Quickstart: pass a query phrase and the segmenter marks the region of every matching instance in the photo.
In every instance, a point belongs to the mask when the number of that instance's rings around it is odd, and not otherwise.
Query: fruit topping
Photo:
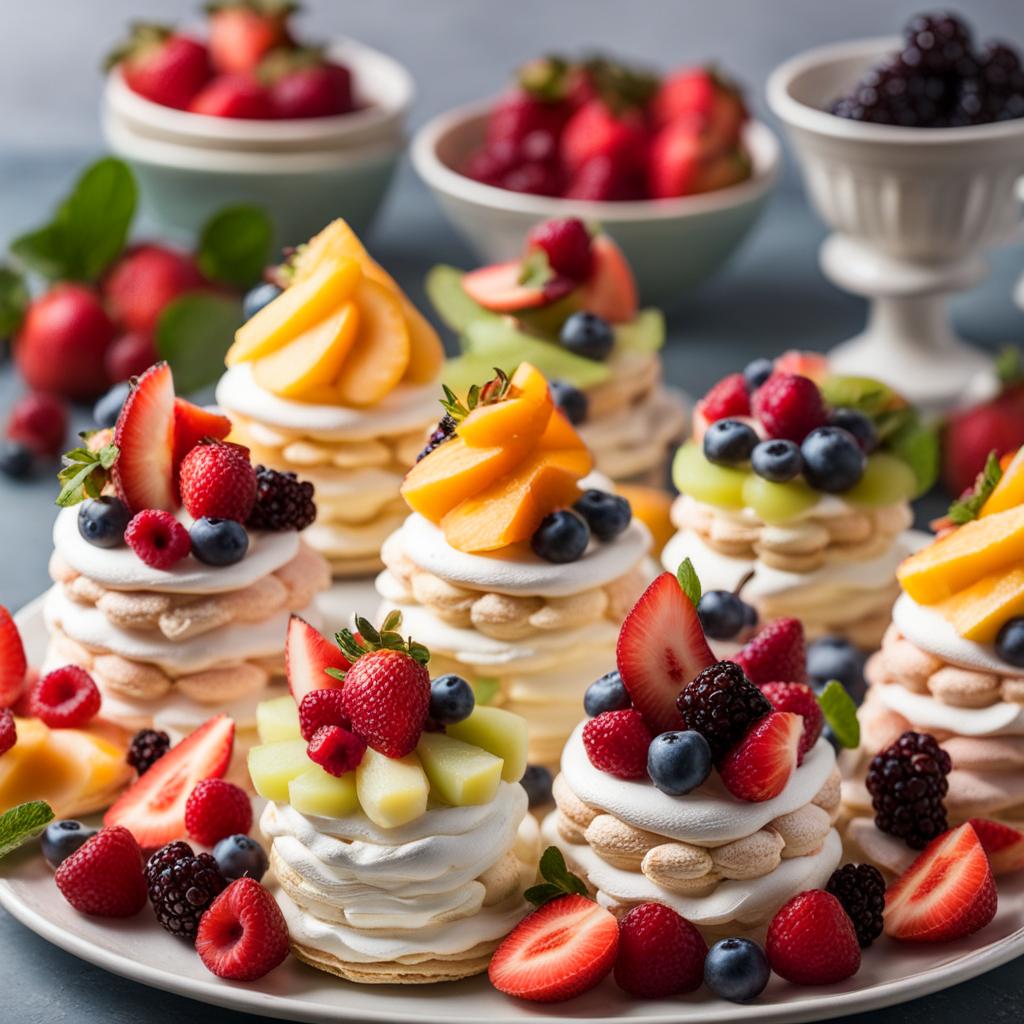
[[[335,725],[350,728],[350,723],[343,709],[341,689],[324,688],[310,691],[302,699],[298,706],[298,717],[299,731],[303,739],[310,742],[315,734],[322,726]]]
[[[194,940],[202,917],[218,894],[224,890],[226,883],[212,855],[205,852],[196,854],[187,842],[177,840],[164,845],[150,856],[145,866],[145,880],[149,898],[158,922],[166,931],[180,938]]]
[[[730,466],[748,461],[754,449],[758,444],[758,436],[749,425],[739,420],[726,418],[717,420],[709,425],[704,434],[702,444],[704,456],[713,464]]]
[[[604,319],[589,311],[580,311],[569,316],[561,328],[559,335],[559,343],[568,351],[585,358],[600,361],[608,359],[612,352],[615,340],[611,325]]]
[[[312,735],[308,743],[307,754],[310,760],[332,776],[341,776],[356,769],[363,760],[367,745],[364,739],[342,725],[329,724],[319,727]]]
[[[130,381],[124,380],[115,384],[100,397],[93,407],[92,416],[97,428],[113,428],[116,423],[125,402],[131,390]]]
[[[797,765],[797,754],[803,730],[803,721],[800,715],[789,712],[773,711],[758,720],[720,762],[719,771],[723,782],[731,794],[739,799],[756,802],[773,799],[783,791]]]
[[[55,882],[65,899],[80,913],[99,917],[124,918],[136,915],[146,903],[147,891],[139,845],[127,829],[120,827],[106,827],[91,837],[78,849],[63,859],[56,871]]]
[[[966,823],[933,839],[917,859],[887,890],[884,915],[884,931],[887,936],[901,941],[928,942],[952,941],[974,933],[992,921],[997,909],[997,890],[983,845],[971,824]]]
[[[102,496],[98,498],[87,500],[80,505],[77,521],[79,533],[86,541],[94,546],[104,548],[115,548],[125,543],[125,533],[132,517],[122,500],[112,496]]]
[[[768,623],[735,655],[734,660],[743,670],[749,680],[758,686],[771,682],[806,682],[806,658],[803,626],[797,618],[783,618]]]
[[[336,775],[317,764],[310,764],[287,782],[287,800],[298,813],[340,818],[358,811],[359,805],[355,771]],[[340,769],[344,763],[344,755],[340,755],[336,767]]]
[[[698,501],[728,509],[739,509],[745,506],[745,484],[751,476],[741,469],[715,465],[705,458],[699,446],[692,441],[688,441],[679,448],[673,461],[672,478],[680,492],[690,496]]]
[[[852,922],[838,899],[822,889],[812,889],[793,896],[775,915],[769,925],[766,940],[766,951],[772,970],[788,981],[801,985],[826,985],[845,980],[858,972],[861,960],[860,945]]]
[[[767,985],[771,972],[765,951],[754,941],[744,938],[728,938],[717,941],[708,951],[704,966],[704,982],[715,995],[732,1002],[743,1003],[750,1002],[758,997]]]
[[[146,509],[135,514],[129,523],[124,536],[126,543],[146,565],[159,570],[168,570],[190,554],[191,548],[189,531],[169,512],[151,509]]]
[[[256,472],[250,462],[248,449],[243,446],[223,441],[197,444],[185,458],[180,467],[181,497],[186,509],[195,520],[204,517],[233,520],[244,524],[252,510],[257,490]]]
[[[226,519],[204,516],[196,520],[190,528],[189,535],[192,555],[199,561],[210,566],[225,566],[237,563],[245,556],[249,546],[249,535],[240,523],[232,519]]]
[[[772,360],[764,357],[760,357],[753,360],[744,367],[742,374],[746,389],[750,394],[757,390],[771,375],[774,371],[775,365]]]
[[[1024,617],[1016,616],[1003,623],[995,639],[996,654],[1005,662],[1016,667],[1024,667]]]
[[[623,779],[641,779],[647,776],[648,751],[653,737],[641,714],[634,707],[621,710],[604,712],[586,722],[582,736],[584,746],[591,764],[599,770]]]
[[[619,922],[619,945],[614,971],[616,983],[627,993],[642,998],[663,998],[695,991],[703,982],[707,945],[698,928],[670,908],[658,903],[644,903],[631,908]]]
[[[699,409],[705,421],[710,424],[727,418],[749,416],[751,410],[749,393],[746,381],[742,374],[734,373],[723,378],[713,386],[699,403]]]
[[[28,669],[27,660],[20,633],[9,611],[0,604],[0,707],[11,707],[22,694]]]
[[[770,439],[756,444],[750,454],[751,467],[758,476],[773,483],[785,483],[800,475],[803,470],[803,464],[800,447],[794,442],[786,439]]]
[[[814,690],[819,692],[832,680],[839,681],[855,703],[859,704],[866,690],[864,675],[865,655],[844,637],[837,635],[825,635],[807,644],[806,662],[808,679]]]
[[[701,785],[709,776],[712,765],[711,748],[703,735],[694,730],[664,732],[653,739],[647,752],[647,774],[658,789],[672,796],[682,796]]]
[[[382,828],[396,828],[420,817],[426,812],[430,788],[430,783],[418,757],[414,753],[402,758],[391,758],[368,747],[356,771],[356,785],[359,805],[370,820]]]
[[[288,685],[296,704],[299,705],[307,694],[315,690],[341,687],[340,679],[327,670],[344,675],[351,663],[341,652],[337,646],[329,641],[299,616],[291,615],[285,641],[285,660]]]
[[[451,806],[488,805],[494,798],[502,778],[502,759],[478,747],[441,733],[426,732],[422,736],[415,750],[430,783],[432,793]]]
[[[872,420],[859,410],[842,407],[831,409],[829,416],[830,425],[844,430],[854,437],[860,447],[865,453],[869,454],[877,447],[879,439],[877,430]]]
[[[677,705],[686,729],[696,731],[707,741],[714,762],[720,764],[725,756],[748,732],[758,721],[771,712],[771,704],[756,686],[752,684],[738,665],[731,661],[714,662],[699,672],[678,694]]]
[[[981,818],[971,818],[970,823],[976,832],[988,858],[993,875],[998,875],[1016,872],[1024,868],[1024,831],[997,821]]]
[[[85,725],[98,713],[101,705],[101,695],[91,676],[79,666],[69,665],[56,669],[39,678],[28,691],[29,706],[33,715],[39,718],[50,728],[75,728]]]
[[[139,777],[143,775],[171,749],[171,743],[168,734],[162,730],[144,729],[136,733],[133,737],[126,756],[127,763],[134,768]]]
[[[256,721],[258,737],[261,743],[271,743],[283,740],[297,739],[301,736],[298,709],[293,697],[288,695],[260,702],[256,709]]]
[[[837,898],[853,925],[861,949],[867,948],[882,934],[886,889],[886,883],[880,871],[874,865],[847,863],[832,873],[826,887],[827,891]]]
[[[97,834],[97,830],[87,827],[80,821],[69,819],[60,819],[49,822],[40,838],[40,847],[44,858],[52,869],[56,869],[72,854],[76,852],[84,843]]]
[[[471,685],[459,675],[447,674],[432,680],[430,688],[429,719],[442,725],[456,724],[468,718],[475,708],[475,698]]]
[[[623,683],[618,670],[614,670],[601,677],[589,686],[584,695],[584,710],[589,717],[595,717],[605,711],[623,710],[631,706],[630,697]]]
[[[0,755],[5,754],[15,746],[17,742],[17,728],[14,715],[10,708],[5,708],[0,711]]]
[[[787,439],[799,444],[813,430],[824,425],[827,419],[826,411],[821,392],[816,382],[798,374],[776,372],[751,396],[751,410],[770,437]]]
[[[532,551],[546,561],[558,564],[571,563],[581,558],[589,545],[591,532],[586,519],[572,509],[560,509],[544,517],[530,539]]]
[[[891,745],[877,754],[870,762],[865,783],[872,800],[877,828],[902,840],[913,849],[922,849],[948,828],[947,815],[944,799],[948,789],[947,777],[952,767],[951,757],[930,734],[906,731]]]
[[[227,417],[200,407],[178,396],[174,404],[174,466],[178,474],[182,462],[195,446],[207,439],[224,440],[231,431],[231,422]]]
[[[289,799],[289,787],[291,782],[310,768],[310,760],[307,753],[307,741],[299,738],[265,742],[250,749],[247,756],[247,768],[256,793],[267,800],[286,803]]]
[[[589,278],[593,268],[593,257],[590,234],[583,222],[577,218],[550,219],[532,228],[526,236],[526,250],[538,249],[544,252],[553,271],[573,281],[583,282]]]
[[[531,809],[543,807],[551,803],[552,799],[553,776],[550,769],[542,765],[528,765],[526,771],[521,780],[521,784],[527,793],[529,805]]]
[[[837,426],[823,426],[812,430],[804,439],[800,448],[804,475],[810,485],[816,489],[828,493],[841,493],[851,490],[861,479],[865,472],[867,461],[858,440],[849,432]]]
[[[822,732],[824,721],[822,711],[810,687],[801,683],[774,682],[765,684],[761,688],[762,692],[776,711],[794,712],[803,718],[803,729],[798,749],[797,765],[802,764],[806,753],[813,748]]]
[[[238,786],[222,779],[217,778],[200,781],[188,796],[185,808],[185,825],[188,836],[200,844],[211,847],[227,836],[237,833],[246,834],[252,826],[252,805],[248,794]]]
[[[736,638],[743,630],[757,622],[757,611],[750,605],[743,601],[737,593],[720,590],[713,590],[702,593],[697,605],[698,616],[706,637],[717,640],[730,640]]]
[[[469,716],[461,722],[447,725],[445,731],[447,735],[479,747],[503,761],[502,777],[505,781],[514,783],[522,779],[527,768],[528,739],[526,721],[517,714],[497,708],[478,704]]]
[[[267,855],[262,846],[258,841],[245,834],[233,834],[221,839],[213,848],[213,856],[221,874],[225,879],[232,880],[243,877],[249,877],[260,881],[268,869],[269,865]]]
[[[257,483],[255,502],[245,524],[252,529],[273,531],[304,530],[314,522],[317,512],[314,500],[314,486],[310,481],[299,480],[294,472],[282,472],[258,464],[255,468]]]

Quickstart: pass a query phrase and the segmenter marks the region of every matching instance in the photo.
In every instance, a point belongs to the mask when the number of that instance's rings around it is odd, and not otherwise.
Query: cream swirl
[[[943,730],[957,735],[971,737],[988,737],[1004,735],[1024,735],[1024,705],[1002,701],[983,708],[968,708],[946,704],[929,695],[916,693],[897,683],[871,686],[871,697],[904,717],[917,728]]]

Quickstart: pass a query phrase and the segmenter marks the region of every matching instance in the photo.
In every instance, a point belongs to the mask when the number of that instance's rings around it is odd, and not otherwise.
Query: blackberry
[[[170,738],[166,732],[149,729],[143,729],[136,733],[133,738],[126,756],[127,763],[135,769],[139,776],[143,775],[161,758],[167,753],[171,746]]]
[[[300,481],[294,472],[281,472],[256,465],[257,491],[255,504],[246,524],[251,529],[277,532],[289,530],[301,531],[313,523],[317,514],[314,498],[314,485],[308,481]]]
[[[903,56],[912,58],[906,62],[933,74],[965,74],[973,62],[972,51],[973,46],[970,29],[958,16],[951,12],[936,12],[917,15],[909,21],[904,30],[905,51]]]
[[[883,931],[883,913],[885,902],[886,883],[880,871],[872,865],[849,863],[837,869],[830,878],[826,886],[827,891],[837,898],[853,924],[861,948],[868,948]]]
[[[457,422],[449,413],[445,413],[429,437],[427,444],[416,458],[417,463],[428,455],[439,446],[454,437],[457,426]]]
[[[702,734],[710,746],[713,760],[717,763],[745,734],[754,722],[772,711],[772,706],[766,697],[746,676],[739,665],[723,660],[703,670],[685,688],[676,701],[687,728]]]
[[[948,824],[944,798],[948,789],[947,776],[951,769],[951,758],[930,734],[907,731],[894,743],[873,758],[867,771],[866,786],[872,798],[876,826],[882,831],[900,838],[912,849],[923,849],[932,839],[947,830]]]
[[[174,841],[157,850],[148,860],[145,871],[148,892],[157,920],[165,930],[177,936],[194,940],[201,916],[227,883],[212,855],[204,852],[197,855],[185,841]]]

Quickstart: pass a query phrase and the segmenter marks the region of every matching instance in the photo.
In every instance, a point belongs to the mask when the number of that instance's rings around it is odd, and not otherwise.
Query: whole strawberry
[[[94,916],[119,918],[134,916],[146,904],[147,894],[140,847],[129,830],[119,825],[102,829],[62,862],[56,871],[55,882],[67,901],[79,912]]]
[[[787,682],[806,683],[806,656],[803,627],[800,621],[794,618],[783,618],[768,623],[734,656],[733,661],[740,666],[751,681],[760,687],[771,682]]]
[[[180,486],[182,501],[189,514],[195,519],[203,517],[226,519],[244,523],[250,515],[256,498],[257,478],[246,447],[225,441],[197,444],[182,461],[180,473]]]
[[[807,890],[793,897],[776,914],[769,925],[766,941],[766,952],[772,969],[783,978],[798,985],[824,985],[839,982],[852,976],[859,970],[861,953],[854,926],[837,898],[823,890]]]
[[[177,33],[165,26],[138,23],[134,26],[130,39],[108,58],[108,66],[119,64],[125,82],[131,90],[155,103],[179,109],[185,109],[193,97],[210,77],[211,71],[207,50],[201,42]]]
[[[696,990],[703,983],[704,963],[708,948],[703,937],[696,927],[669,907],[654,902],[634,906],[620,921],[619,948],[614,972],[616,981],[627,993],[644,998],[663,998]]]
[[[801,715],[803,719],[803,729],[798,750],[797,765],[802,764],[805,755],[814,746],[821,734],[824,721],[822,712],[813,692],[809,686],[799,683],[772,682],[764,685],[760,688],[776,711],[792,712]]]

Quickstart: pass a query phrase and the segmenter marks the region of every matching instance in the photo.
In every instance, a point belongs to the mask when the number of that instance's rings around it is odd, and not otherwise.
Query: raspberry
[[[145,870],[145,878],[150,900],[158,921],[164,929],[174,935],[193,940],[196,935],[200,918],[226,884],[212,855],[208,853],[195,854],[185,841],[174,841],[160,848],[148,860]]]
[[[289,530],[302,531],[316,520],[317,510],[314,500],[314,486],[311,482],[298,480],[296,474],[291,472],[281,472],[258,465],[255,470],[257,482],[256,499],[246,524],[250,529],[278,532]]]
[[[91,676],[79,666],[67,665],[42,676],[33,686],[30,692],[30,705],[33,715],[52,728],[73,728],[83,726],[97,714],[101,705],[101,695]]]
[[[823,399],[817,384],[808,378],[797,374],[775,373],[752,395],[751,409],[770,437],[787,439],[799,444],[814,429],[826,423],[827,415]]]
[[[213,902],[200,921],[195,944],[197,953],[205,966],[218,977],[236,981],[252,981],[262,977],[283,962],[290,949],[288,928],[280,909],[271,894],[255,879],[244,877],[232,882]]]
[[[191,545],[188,531],[171,513],[160,510],[144,510],[135,515],[129,523],[124,535],[126,543],[144,563],[156,569],[167,570],[190,553]]]
[[[62,862],[56,871],[55,882],[66,900],[79,912],[95,916],[119,918],[133,916],[142,909],[147,897],[141,850],[131,833],[124,827],[115,826],[102,829]]]
[[[434,430],[430,434],[427,444],[418,455],[416,461],[420,461],[441,445],[455,436],[457,422],[450,414],[445,413]]]
[[[249,796],[240,787],[222,779],[208,779],[198,783],[189,795],[185,807],[185,826],[189,837],[206,846],[213,846],[221,839],[234,834],[247,834],[252,825],[252,808]]]
[[[63,448],[68,425],[67,408],[60,398],[51,394],[36,392],[27,395],[14,402],[6,430],[6,437],[23,444],[38,456],[53,457],[60,454]]]
[[[743,373],[733,373],[717,382],[707,393],[700,404],[701,411],[706,421],[710,423],[726,418],[748,416],[750,412],[750,399]]]
[[[670,908],[656,903],[646,903],[634,907],[620,920],[618,953],[614,971],[617,984],[632,995],[644,998],[663,998],[696,990],[703,982],[704,962],[708,947],[702,935],[695,926]]]
[[[641,714],[632,708],[622,710],[603,712],[586,723],[583,732],[583,742],[590,762],[598,769],[623,779],[635,779],[646,778],[648,749],[653,738]]]
[[[143,729],[136,733],[131,742],[126,758],[128,764],[134,768],[139,776],[144,774],[162,757],[167,753],[171,745],[169,736],[166,732],[149,729]]]
[[[823,726],[823,715],[813,692],[809,686],[798,683],[772,682],[761,686],[761,690],[776,711],[784,711],[796,713],[803,717],[803,730],[798,751],[797,765],[802,764],[805,754],[814,746],[821,734]]]
[[[853,924],[837,898],[824,890],[816,889],[803,892],[790,899],[776,914],[769,925],[765,948],[771,968],[784,979],[798,985],[824,985],[842,981],[854,975],[859,969],[861,957],[860,948]]]
[[[838,868],[831,876],[826,887],[827,891],[837,898],[853,924],[860,948],[868,948],[883,931],[883,912],[885,905],[886,883],[880,871],[872,865],[850,863]]]
[[[785,618],[769,622],[739,651],[734,660],[755,685],[762,686],[770,682],[781,682],[803,683],[807,682],[806,665],[806,655],[803,626],[799,620],[794,618]]]
[[[248,449],[241,445],[223,441],[197,444],[183,460],[180,469],[180,487],[182,502],[193,520],[203,517],[229,519],[245,523],[253,510],[258,488],[256,471],[251,464]]]
[[[9,708],[0,710],[0,756],[15,746],[17,739],[16,726],[13,713]]]
[[[948,822],[944,799],[948,789],[947,777],[952,766],[950,757],[930,734],[906,731],[890,746],[876,755],[870,763],[865,784],[872,798],[876,826],[882,831],[900,838],[913,849],[924,849],[931,840],[947,830]]]
[[[593,258],[590,233],[579,218],[550,219],[532,229],[527,233],[526,244],[528,249],[540,249],[547,255],[549,264],[553,272],[577,282],[584,282],[590,277],[593,267]]]
[[[345,727],[337,725],[325,725],[317,729],[308,743],[307,754],[310,760],[317,764],[330,774],[339,777],[356,768],[362,761],[367,745],[365,741]]]
[[[738,665],[732,662],[721,661],[703,670],[683,690],[677,700],[677,706],[687,727],[700,733],[707,740],[716,763],[720,762],[728,752],[746,733],[753,724],[773,710],[771,704],[758,688],[752,684]]]
[[[350,730],[351,724],[343,710],[342,701],[342,693],[340,689],[317,689],[309,692],[301,700],[298,711],[301,735],[308,742],[321,726],[336,725]]]

